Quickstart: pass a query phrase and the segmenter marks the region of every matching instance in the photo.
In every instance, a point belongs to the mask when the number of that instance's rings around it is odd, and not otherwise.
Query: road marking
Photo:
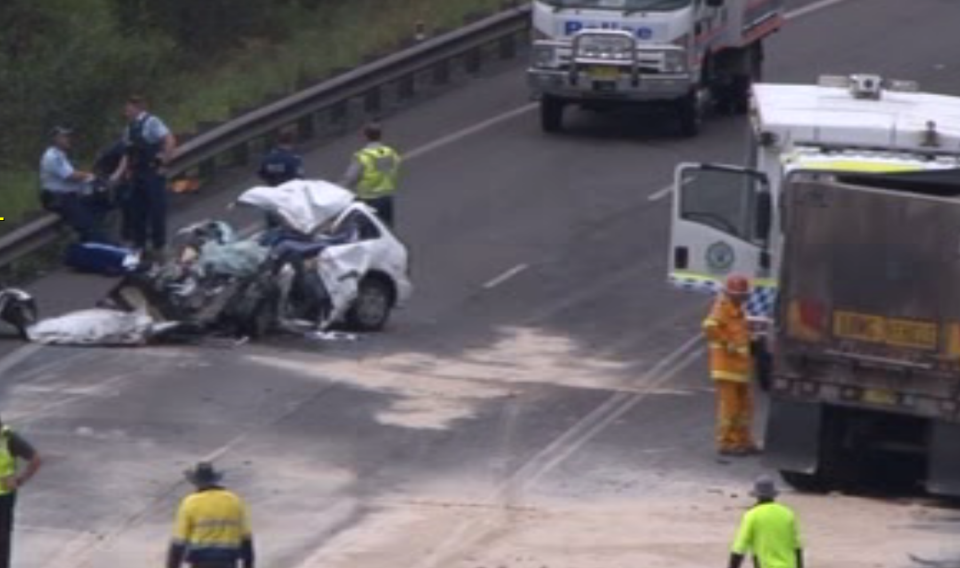
[[[649,393],[661,387],[692,362],[702,355],[701,337],[698,333],[675,349],[645,373],[637,382],[642,384],[633,392],[619,392],[613,395],[529,460],[488,496],[486,500],[496,502],[503,508],[517,503],[511,502],[520,493],[571,456],[588,442],[644,399]],[[433,568],[443,565],[448,565],[467,550],[468,541],[476,542],[497,529],[497,525],[489,526],[489,518],[482,517],[463,523],[436,546],[415,568]]]
[[[503,113],[480,122],[473,125],[440,138],[410,151],[406,153],[406,159],[413,159],[424,155],[433,151],[457,142],[463,139],[486,130],[494,126],[530,112],[538,107],[538,103],[529,103],[522,106]]]
[[[510,269],[489,281],[483,285],[483,288],[488,289],[494,288],[504,283],[529,268],[529,264],[522,263]]]
[[[652,202],[657,201],[671,194],[674,188],[672,184],[656,191],[648,196],[648,200]]]
[[[818,11],[849,1],[850,0],[819,0],[819,1],[803,7],[790,11],[785,14],[785,19],[789,20],[799,18]]]
[[[0,376],[6,375],[10,370],[18,365],[40,350],[44,346],[40,344],[31,343],[18,348],[5,357],[0,362]]]

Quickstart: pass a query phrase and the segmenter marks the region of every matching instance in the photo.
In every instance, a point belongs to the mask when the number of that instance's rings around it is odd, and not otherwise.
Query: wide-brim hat
[[[761,476],[755,481],[754,486],[750,493],[753,497],[760,498],[767,498],[771,499],[778,496],[779,492],[773,479],[768,476]]]
[[[184,471],[185,478],[194,485],[216,484],[223,478],[223,473],[215,469],[212,463],[206,462],[200,462],[192,468]]]

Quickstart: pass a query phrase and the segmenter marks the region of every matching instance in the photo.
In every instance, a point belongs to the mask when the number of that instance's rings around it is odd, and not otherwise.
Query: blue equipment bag
[[[88,242],[70,244],[65,253],[64,264],[69,267],[81,272],[87,272],[101,274],[109,276],[119,276],[133,271],[137,266],[138,262],[136,257],[131,249],[101,243]]]

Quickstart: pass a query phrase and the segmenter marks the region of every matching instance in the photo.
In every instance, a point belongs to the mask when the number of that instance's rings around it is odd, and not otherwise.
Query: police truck
[[[527,76],[533,99],[539,100],[542,129],[550,133],[562,129],[564,109],[571,105],[598,110],[626,105],[661,105],[674,110],[684,136],[697,136],[708,108],[715,107],[722,112],[746,113],[751,83],[761,78],[764,39],[780,29],[784,21],[784,0],[533,0],[532,7],[534,41]]]

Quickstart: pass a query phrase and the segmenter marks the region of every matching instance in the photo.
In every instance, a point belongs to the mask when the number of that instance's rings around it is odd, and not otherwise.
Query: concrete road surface
[[[246,497],[252,507],[262,566],[269,568],[627,568],[720,566],[739,515],[750,502],[744,490],[761,468],[755,459],[719,462],[712,452],[712,397],[698,331],[706,300],[672,291],[664,283],[669,182],[675,163],[686,160],[742,161],[747,138],[743,118],[710,121],[703,136],[688,141],[674,135],[670,119],[630,114],[572,113],[568,135],[542,135],[519,66],[407,111],[388,123],[388,136],[409,156],[398,212],[400,234],[412,246],[417,296],[384,333],[353,343],[272,342],[232,349],[166,347],[130,350],[40,348],[9,343],[0,364],[2,416],[36,443],[47,459],[44,471],[22,494],[15,550],[18,568],[81,568],[161,565],[177,501],[188,491],[180,472],[197,459],[211,458],[228,471],[227,483]],[[852,0],[790,3],[796,17],[768,47],[768,79],[811,82],[820,74],[866,71],[919,81],[926,90],[960,93],[959,3],[941,0]],[[788,494],[783,498],[800,511],[812,566],[844,568],[908,567],[910,553],[936,562],[960,555],[955,514],[923,502]],[[33,286],[47,314],[91,305],[109,281],[56,273]],[[311,175],[338,178],[356,141],[351,139],[328,145],[307,157]],[[224,199],[217,196],[178,220],[221,213]]]

